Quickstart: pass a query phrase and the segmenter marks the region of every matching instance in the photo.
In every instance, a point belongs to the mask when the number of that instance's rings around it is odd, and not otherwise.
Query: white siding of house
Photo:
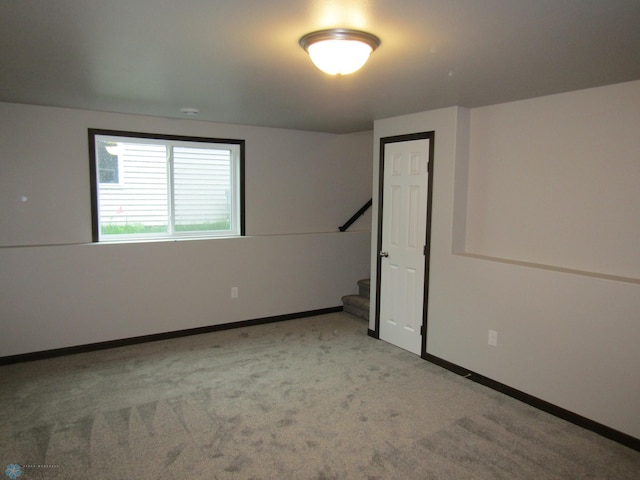
[[[100,225],[166,225],[171,207],[167,201],[169,188],[169,171],[166,149],[164,145],[132,143],[119,143],[119,184],[101,183],[99,187],[100,193]],[[229,150],[179,147],[174,147],[174,189],[176,225],[188,225],[227,220],[230,214],[231,164],[231,156]]]
[[[176,147],[174,151],[174,185],[175,213],[176,225],[187,225],[211,222],[228,219],[231,211],[231,156],[229,150],[199,149]]]
[[[167,182],[167,167],[165,147],[161,145],[147,145],[119,143],[119,184],[100,183],[100,222],[102,226],[109,225],[166,225],[169,206],[167,202],[168,187]]]

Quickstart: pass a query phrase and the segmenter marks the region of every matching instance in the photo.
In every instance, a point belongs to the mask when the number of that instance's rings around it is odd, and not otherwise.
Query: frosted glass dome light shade
[[[349,40],[325,40],[309,46],[308,52],[313,63],[321,70],[332,75],[343,75],[350,74],[360,69],[367,61],[372,50],[371,47],[361,42]]]
[[[347,75],[359,70],[367,61],[370,55],[380,44],[378,37],[365,32],[343,29],[333,29],[314,32],[306,35],[301,38],[299,43],[309,54],[313,63],[321,70],[330,75]]]

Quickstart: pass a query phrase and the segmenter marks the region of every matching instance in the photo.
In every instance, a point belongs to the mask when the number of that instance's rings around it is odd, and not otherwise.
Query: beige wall
[[[370,216],[361,219],[345,234],[336,230],[371,197],[371,132],[343,135],[307,132],[11,104],[0,104],[0,332],[0,356],[23,353],[340,306],[340,296],[357,292],[356,280],[369,276]],[[246,139],[246,238],[104,245],[92,244],[87,128]],[[239,287],[239,299],[231,299],[230,287]]]
[[[638,143],[640,119],[640,81],[471,110],[453,108],[376,121],[374,131],[374,206],[377,199],[378,139],[399,134],[435,130],[435,155],[432,240],[427,352],[634,437],[640,438],[640,375],[636,369],[640,362],[640,246],[638,213],[640,209],[640,148]],[[488,329],[498,331],[498,347],[487,345]],[[372,273],[375,268],[375,243],[371,256]]]
[[[640,202],[640,92],[637,81],[606,89],[587,90],[471,110],[471,155],[466,250],[472,253],[609,275],[640,279],[640,223],[637,219]]]

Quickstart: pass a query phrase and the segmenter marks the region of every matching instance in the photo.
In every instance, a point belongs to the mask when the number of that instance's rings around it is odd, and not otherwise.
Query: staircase
[[[347,295],[342,297],[343,307],[344,311],[351,314],[368,321],[369,317],[370,295],[370,279],[363,279],[358,281],[359,293],[358,295]]]

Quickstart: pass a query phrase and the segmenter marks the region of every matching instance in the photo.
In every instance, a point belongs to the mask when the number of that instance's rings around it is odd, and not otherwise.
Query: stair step
[[[362,279],[357,282],[358,283],[359,291],[359,295],[366,298],[370,298],[370,279],[368,278],[366,279]]]
[[[344,311],[351,314],[368,321],[369,317],[369,310],[370,302],[369,298],[359,295],[347,295],[342,297],[343,307]]]

